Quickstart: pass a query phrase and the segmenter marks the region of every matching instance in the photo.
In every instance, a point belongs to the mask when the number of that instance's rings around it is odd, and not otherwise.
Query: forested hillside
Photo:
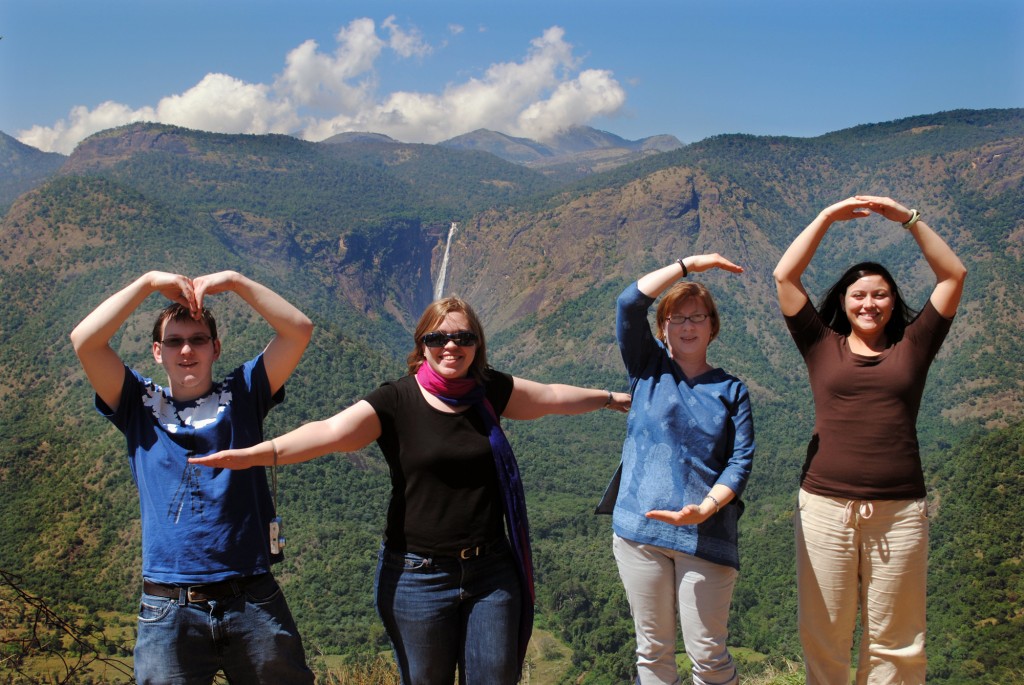
[[[66,160],[64,156],[57,153],[46,153],[23,144],[0,131],[0,216],[4,213],[12,202],[20,195],[39,185],[59,169]]]
[[[688,254],[718,251],[746,267],[744,275],[706,274],[724,320],[710,360],[746,380],[754,401],[758,451],[741,524],[741,572],[731,624],[733,642],[772,660],[798,657],[790,516],[812,415],[805,373],[778,313],[770,271],[792,237],[824,206],[855,193],[885,194],[917,208],[959,253],[970,270],[963,306],[929,379],[919,428],[932,501],[930,683],[1014,682],[1024,651],[1022,632],[1021,438],[1024,409],[1021,284],[1024,246],[1024,110],[951,112],[850,129],[815,138],[719,136],[566,185],[484,153],[364,141],[312,144],[281,136],[231,136],[140,123],[86,139],[49,182],[13,201],[0,226],[0,371],[8,381],[0,387],[0,519],[8,532],[0,567],[55,604],[132,614],[140,583],[138,511],[119,434],[92,410],[90,389],[76,362],[66,335],[100,300],[153,267],[195,275],[232,267],[270,285],[306,311],[318,324],[311,347],[288,386],[288,401],[269,416],[270,435],[339,410],[403,369],[411,327],[432,293],[450,222],[457,222],[445,290],[468,297],[485,321],[492,364],[522,377],[626,389],[613,331],[615,296],[636,276]],[[521,462],[535,538],[540,625],[558,635],[573,651],[567,682],[620,683],[629,678],[633,632],[610,549],[609,520],[591,513],[619,458],[625,418],[605,413],[506,425]],[[282,470],[281,511],[288,525],[287,557],[278,572],[311,651],[357,657],[387,647],[372,607],[372,572],[390,483],[376,447]],[[921,307],[933,282],[915,244],[897,224],[870,219],[830,232],[806,276],[816,295],[851,261],[870,257],[889,265],[912,305]],[[270,329],[227,295],[211,302],[223,323],[224,371],[265,344]],[[115,340],[120,354],[148,374],[157,374],[146,333],[159,303],[154,296]]]

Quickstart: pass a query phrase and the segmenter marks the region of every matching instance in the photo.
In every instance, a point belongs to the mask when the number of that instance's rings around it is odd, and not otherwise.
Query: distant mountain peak
[[[342,144],[362,142],[392,143],[396,144],[400,144],[400,142],[384,134],[371,132],[357,132],[353,131],[336,134],[320,142],[327,144]]]
[[[682,143],[672,135],[664,134],[631,141],[614,134],[587,126],[573,126],[542,141],[516,137],[485,129],[479,129],[439,143],[439,145],[459,149],[469,149],[485,151],[512,162],[544,171],[549,170],[553,173],[556,168],[572,168],[577,175],[607,170],[635,160],[645,155],[673,150],[683,147]]]
[[[20,195],[38,186],[55,173],[68,159],[62,154],[42,151],[34,147],[27,145],[0,131],[0,216],[4,208]]]
[[[440,146],[455,149],[484,151],[516,164],[523,164],[554,156],[556,152],[549,146],[534,140],[512,136],[499,132],[486,129],[479,129],[439,143]]]

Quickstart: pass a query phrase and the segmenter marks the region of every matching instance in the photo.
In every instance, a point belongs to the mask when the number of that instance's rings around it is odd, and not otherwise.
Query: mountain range
[[[475,150],[489,153],[504,160],[542,171],[548,175],[560,177],[577,177],[591,173],[608,170],[636,160],[650,154],[674,150],[684,146],[675,136],[663,134],[630,141],[611,133],[584,126],[574,126],[542,142],[484,129],[480,129],[440,142],[437,146],[459,150]],[[322,142],[327,144],[366,143],[382,143],[401,144],[384,134],[350,132],[338,134]]]
[[[39,185],[56,172],[66,160],[65,156],[55,153],[47,153],[26,145],[0,131],[0,211],[9,206],[18,196]]]
[[[626,389],[613,329],[615,296],[639,275],[689,254],[720,252],[746,268],[741,276],[714,272],[699,276],[714,292],[724,325],[711,350],[712,361],[745,380],[752,395],[759,448],[741,526],[741,572],[730,623],[734,643],[751,650],[745,668],[756,669],[760,659],[797,659],[791,517],[805,444],[814,423],[805,371],[778,314],[771,271],[790,240],[825,206],[855,193],[888,195],[917,208],[960,255],[970,270],[963,305],[929,378],[919,426],[933,513],[929,683],[1018,682],[1024,649],[1018,598],[1024,593],[1020,441],[1024,402],[1021,281],[1024,241],[1024,110],[958,110],[854,127],[813,138],[725,135],[686,145],[657,136],[632,143],[588,128],[542,144],[481,130],[435,145],[411,145],[374,134],[345,134],[316,144],[289,137],[214,134],[155,124],[136,124],[94,134],[67,157],[46,155],[0,135],[0,371],[7,381],[0,389],[0,520],[9,534],[0,551],[0,569],[19,574],[34,591],[73,608],[131,613],[138,591],[138,513],[119,435],[91,410],[91,392],[66,339],[71,328],[108,295],[149,269],[195,275],[232,267],[267,284],[301,307],[317,324],[313,342],[267,427],[270,436],[337,411],[403,370],[412,326],[434,293],[442,260],[448,254],[444,292],[466,296],[483,319],[494,367],[537,380]],[[632,628],[611,554],[608,520],[590,514],[619,458],[625,420],[605,413],[506,425],[522,465],[535,537],[540,623],[565,642],[573,658],[564,682],[622,682],[630,672]],[[283,470],[281,507],[289,527],[288,557],[278,570],[305,637],[315,651],[354,657],[386,647],[369,595],[388,488],[386,470],[375,447],[352,455],[335,455]],[[923,305],[933,281],[919,251],[900,226],[875,219],[830,231],[805,277],[811,293],[820,294],[847,264],[869,257],[888,265],[914,308]],[[239,303],[225,296],[213,302],[225,331],[224,371],[267,342],[268,328]],[[114,341],[120,354],[150,376],[159,371],[146,354],[146,329],[159,302],[151,298]]]

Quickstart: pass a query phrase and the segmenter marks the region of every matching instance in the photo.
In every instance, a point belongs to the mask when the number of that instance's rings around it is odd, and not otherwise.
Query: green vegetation
[[[78,149],[58,176],[13,202],[0,223],[0,457],[0,519],[6,530],[0,566],[66,620],[107,627],[133,615],[140,583],[138,510],[119,434],[91,409],[91,393],[66,338],[72,327],[107,295],[152,267],[195,274],[235,268],[282,292],[318,323],[312,344],[288,388],[288,400],[268,418],[269,435],[333,414],[383,381],[404,373],[412,326],[429,299],[450,220],[461,224],[452,247],[448,290],[469,298],[485,323],[493,366],[518,376],[625,390],[613,329],[615,296],[636,276],[683,255],[717,250],[747,267],[743,277],[704,273],[723,315],[722,335],[711,347],[712,361],[747,381],[753,395],[758,451],[741,524],[741,573],[731,617],[732,642],[750,682],[777,685],[800,682],[790,515],[813,419],[804,369],[778,314],[770,271],[790,239],[823,206],[857,191],[886,194],[918,207],[964,258],[970,271],[963,307],[929,378],[919,428],[933,508],[929,620],[930,683],[1021,683],[1021,471],[1024,406],[1021,289],[1024,111],[950,112],[851,129],[813,139],[720,136],[565,186],[484,155],[421,146],[315,145],[283,136],[227,136],[142,124],[97,134]],[[621,683],[632,669],[632,625],[610,549],[610,521],[591,513],[619,459],[625,417],[604,412],[506,425],[522,466],[535,536],[539,608],[535,683]],[[328,683],[389,682],[379,659],[388,644],[372,607],[372,575],[390,484],[377,448],[282,469],[279,494],[288,532],[287,558],[277,570],[301,629]],[[899,228],[865,219],[860,230],[831,231],[807,273],[810,292],[819,294],[847,263],[869,256],[889,264],[910,302],[921,307],[932,282],[918,250]],[[225,296],[212,300],[225,339],[224,372],[265,345],[270,329],[242,304]],[[148,330],[159,302],[153,297],[113,341],[124,359],[153,376]]]
[[[57,153],[46,153],[25,145],[5,133],[0,132],[0,217],[4,214],[12,202],[20,195],[40,185],[56,172],[67,158]]]

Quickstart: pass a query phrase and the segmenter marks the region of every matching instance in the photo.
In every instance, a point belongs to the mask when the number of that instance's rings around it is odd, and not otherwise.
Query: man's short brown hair
[[[167,321],[189,321],[194,320],[190,310],[186,307],[179,303],[172,303],[162,310],[153,328],[152,335],[153,342],[161,342],[163,337],[163,332]],[[211,338],[215,340],[218,338],[216,322],[211,312],[204,307],[201,311],[200,320],[206,323]]]

